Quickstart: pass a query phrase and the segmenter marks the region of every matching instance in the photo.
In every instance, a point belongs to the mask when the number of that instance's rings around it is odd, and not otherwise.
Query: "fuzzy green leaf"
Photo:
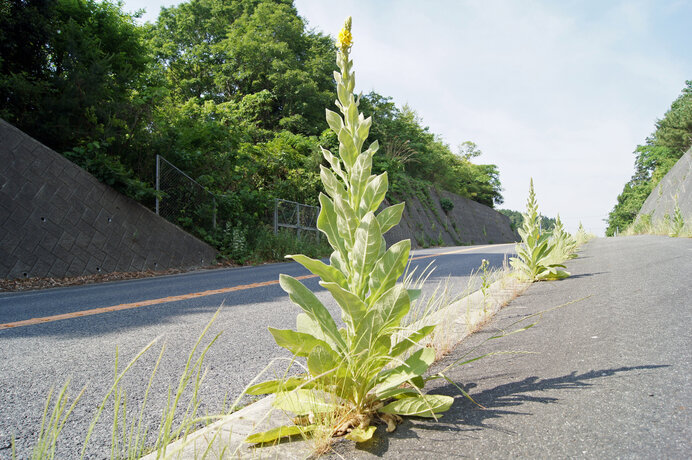
[[[332,348],[328,344],[310,334],[288,330],[282,330],[269,327],[269,330],[278,345],[291,351],[294,355],[303,357],[308,356],[315,346],[323,346],[328,348]]]
[[[339,233],[339,227],[336,210],[332,201],[327,195],[320,193],[319,198],[321,207],[317,222],[317,227],[326,235],[331,246],[343,254],[345,253],[345,247]]]
[[[326,168],[322,165],[320,165],[320,174],[321,180],[323,184],[328,195],[333,198],[338,195],[343,199],[346,199],[346,190],[344,186],[336,177],[333,172]]]
[[[337,136],[338,134],[344,126],[343,121],[340,115],[326,108],[326,119],[330,127],[334,132]]]
[[[244,442],[252,444],[260,444],[272,442],[284,437],[305,434],[312,432],[317,428],[316,425],[303,426],[291,425],[282,426],[263,432],[253,434],[246,437]]]
[[[345,349],[346,346],[342,338],[334,321],[329,312],[314,294],[299,281],[288,275],[280,274],[280,285],[289,295],[290,299],[304,310],[312,319],[318,323],[324,334],[338,344],[341,349]]]
[[[380,412],[385,413],[402,415],[407,416],[430,417],[439,417],[439,413],[447,411],[452,405],[454,400],[452,397],[443,395],[420,395],[416,397],[404,398],[393,402],[380,409]]]
[[[310,258],[301,254],[297,254],[295,255],[287,255],[286,257],[294,260],[302,265],[312,273],[317,275],[326,282],[330,282],[335,283],[343,287],[347,287],[347,280],[341,271],[336,268],[326,264],[319,260]]]
[[[358,227],[358,220],[352,208],[346,199],[345,200],[338,196],[334,198],[334,208],[336,212],[336,219],[338,235],[342,238],[347,248],[351,248],[353,246],[354,236]]]
[[[304,415],[310,413],[317,413],[328,412],[334,409],[334,405],[327,402],[316,391],[302,389],[299,389],[288,392],[278,393],[272,405],[276,408],[291,412],[297,415]]]
[[[364,442],[370,440],[376,430],[376,426],[369,426],[365,429],[358,427],[354,428],[354,429],[344,437],[357,443]]]
[[[392,287],[403,273],[407,265],[411,245],[410,240],[401,240],[390,247],[380,259],[375,264],[373,268],[371,277],[369,281],[370,295],[367,300],[370,305],[379,299],[381,295]]]
[[[399,366],[393,369],[386,371],[381,375],[385,377],[379,384],[378,388],[375,393],[379,397],[386,397],[387,392],[397,388],[402,384],[416,377],[423,375],[434,361],[435,355],[435,351],[431,348],[421,348],[414,353]]]
[[[391,357],[396,357],[402,354],[413,346],[419,343],[422,339],[426,337],[433,332],[436,326],[430,325],[421,328],[410,335],[405,339],[397,343],[392,349],[390,353]]]
[[[315,376],[323,374],[333,370],[339,365],[339,356],[328,347],[317,345],[310,353],[307,360],[307,365],[311,375]]]
[[[394,226],[398,225],[401,219],[404,208],[405,203],[403,202],[386,208],[377,215],[377,219],[380,225],[382,235],[383,234],[390,230]]]
[[[388,178],[387,171],[377,176],[371,176],[364,190],[360,204],[359,210],[361,217],[369,212],[375,212],[384,199],[388,188]]]
[[[345,323],[350,325],[354,331],[356,325],[361,321],[367,310],[367,306],[359,297],[335,283],[327,283],[321,282],[319,283],[329,291],[342,309],[342,318]]]
[[[311,388],[313,384],[307,383],[306,379],[293,377],[292,378],[272,380],[260,383],[252,386],[247,389],[245,393],[249,395],[258,395],[275,393],[280,392],[290,391],[300,386],[305,389]]]
[[[381,245],[382,237],[379,224],[373,213],[368,213],[363,218],[355,233],[355,236],[351,258],[353,270],[353,280],[356,288],[360,292],[364,286],[363,285],[378,258]]]

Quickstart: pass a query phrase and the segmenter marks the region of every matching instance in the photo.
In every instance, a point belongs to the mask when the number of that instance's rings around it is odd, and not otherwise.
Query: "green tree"
[[[662,119],[656,122],[656,129],[652,135],[647,138],[645,144],[637,146],[634,152],[635,156],[635,172],[630,180],[625,185],[623,191],[617,198],[617,203],[607,218],[608,225],[606,232],[606,236],[613,236],[618,230],[623,231],[633,222],[646,199],[653,189],[678,160],[692,145],[692,80],[689,80],[680,95],[673,103]]]

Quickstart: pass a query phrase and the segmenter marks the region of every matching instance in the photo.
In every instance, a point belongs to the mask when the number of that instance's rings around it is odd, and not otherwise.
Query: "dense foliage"
[[[113,1],[77,0],[4,0],[0,26],[0,116],[52,148],[63,153],[104,182],[152,207],[155,155],[160,154],[218,196],[218,227],[214,232],[192,217],[180,215],[179,223],[221,248],[229,235],[245,241],[237,247],[255,248],[268,232],[252,231],[270,221],[272,199],[276,197],[315,205],[322,186],[319,179],[320,147],[336,148],[337,138],[324,121],[324,107],[333,107],[334,40],[329,36],[307,29],[291,0],[192,0],[164,9],[155,23],[142,25]],[[371,137],[382,145],[384,154],[372,164],[374,173],[389,172],[392,196],[406,194],[397,184],[408,184],[411,180],[445,189],[490,206],[502,202],[499,174],[495,165],[476,165],[470,161],[481,153],[473,143],[465,143],[457,154],[426,128],[411,107],[397,107],[391,99],[373,92],[361,98],[361,111],[375,121]]]
[[[521,228],[524,223],[524,217],[521,212],[507,209],[498,209],[498,212],[506,216],[510,219],[510,225],[513,230]],[[556,225],[556,219],[545,216],[539,214],[539,228],[544,231],[550,231],[554,229]]]
[[[643,145],[638,145],[634,152],[636,156],[635,163],[635,172],[630,181],[625,184],[623,192],[617,197],[617,203],[609,215],[606,236],[613,236],[618,230],[623,231],[633,222],[646,199],[653,189],[678,160],[692,145],[692,80],[689,80],[681,94],[673,103],[662,119],[656,122],[656,129]]]

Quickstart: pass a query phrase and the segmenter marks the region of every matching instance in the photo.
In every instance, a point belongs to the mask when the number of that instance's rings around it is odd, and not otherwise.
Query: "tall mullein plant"
[[[531,179],[526,213],[523,214],[524,221],[518,231],[522,239],[521,243],[516,246],[517,257],[510,259],[510,263],[520,276],[531,281],[562,279],[568,277],[569,273],[559,268],[566,268],[562,264],[550,263],[551,254],[555,247],[551,242],[551,232],[541,232],[539,221],[538,205],[536,199],[532,179]]]
[[[247,442],[267,442],[278,437],[313,430],[320,419],[336,421],[334,435],[345,435],[357,441],[369,439],[376,428],[369,423],[379,419],[387,423],[389,431],[394,430],[400,414],[433,417],[449,408],[453,399],[447,396],[422,395],[423,375],[435,358],[433,349],[418,346],[419,341],[434,331],[432,326],[424,327],[404,338],[399,338],[403,319],[409,311],[412,297],[419,294],[398,282],[406,267],[410,250],[410,240],[403,240],[387,248],[383,234],[399,223],[404,207],[402,203],[378,211],[388,188],[387,173],[371,175],[372,159],[378,148],[377,140],[364,149],[372,121],[358,111],[358,101],[354,96],[355,79],[349,54],[352,42],[350,17],[339,35],[337,46],[337,62],[340,72],[333,73],[337,86],[336,106],[342,114],[327,110],[326,119],[339,140],[338,156],[323,148],[322,153],[330,168],[321,166],[321,179],[326,193],[319,196],[321,208],[317,224],[333,249],[329,264],[301,255],[287,255],[321,278],[320,285],[329,291],[339,306],[345,327],[341,328],[314,294],[293,277],[281,274],[280,283],[293,302],[304,311],[297,316],[297,331],[268,328],[278,344],[306,360],[308,373],[297,377],[261,383],[250,388],[248,394],[277,393],[274,406],[296,414],[303,427],[289,427],[249,436]]]

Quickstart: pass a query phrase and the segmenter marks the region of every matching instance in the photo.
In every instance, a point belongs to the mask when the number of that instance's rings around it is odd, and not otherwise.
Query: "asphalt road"
[[[166,349],[147,401],[144,419],[155,431],[170,387],[175,388],[190,350],[215,311],[221,307],[220,314],[202,344],[208,343],[217,333],[222,333],[207,355],[205,365],[207,372],[200,394],[200,413],[216,414],[222,411],[226,401],[235,399],[242,389],[276,357],[288,358],[287,352],[277,347],[265,327],[294,328],[298,307],[292,305],[276,282],[280,272],[302,277],[309,273],[293,262],[244,268],[211,270],[163,277],[27,292],[0,294],[0,459],[9,458],[11,438],[15,438],[18,458],[26,458],[38,434],[45,399],[51,387],[59,388],[70,378],[69,392],[73,397],[85,386],[85,393],[65,427],[59,444],[57,458],[78,458],[87,428],[101,400],[113,382],[116,346],[119,353],[120,369],[155,337],[160,340],[128,373],[121,383],[128,392],[128,407],[136,408],[140,402],[161,346],[165,344]],[[431,288],[448,275],[453,291],[460,292],[466,288],[469,272],[477,270],[484,257],[495,267],[501,266],[506,254],[513,252],[513,245],[426,249],[415,252],[413,266],[423,267],[433,260],[437,267],[427,286]],[[106,458],[110,456],[112,405],[108,406],[89,443],[87,458]],[[314,277],[304,281],[329,307],[336,311]],[[284,370],[286,361],[280,361],[269,373]],[[115,306],[115,311],[97,310]],[[50,319],[41,324],[36,318]]]
[[[530,351],[538,354],[497,355],[448,372],[448,376],[464,388],[483,409],[466,400],[451,384],[432,384],[429,391],[455,396],[455,403],[439,422],[410,418],[388,437],[379,428],[372,441],[354,450],[352,443],[338,443],[336,451],[345,458],[437,459],[478,458],[506,459],[523,458],[557,459],[566,458],[611,459],[620,458],[653,459],[689,459],[692,452],[692,260],[692,239],[649,236],[598,239],[586,245],[580,257],[567,263],[572,276],[564,281],[533,284],[523,295],[504,308],[483,331],[470,337],[437,365],[437,371],[459,359],[474,346],[482,345],[472,356],[493,351]],[[583,300],[545,314],[534,328],[496,340],[485,341],[488,337],[524,317],[578,299]]]

